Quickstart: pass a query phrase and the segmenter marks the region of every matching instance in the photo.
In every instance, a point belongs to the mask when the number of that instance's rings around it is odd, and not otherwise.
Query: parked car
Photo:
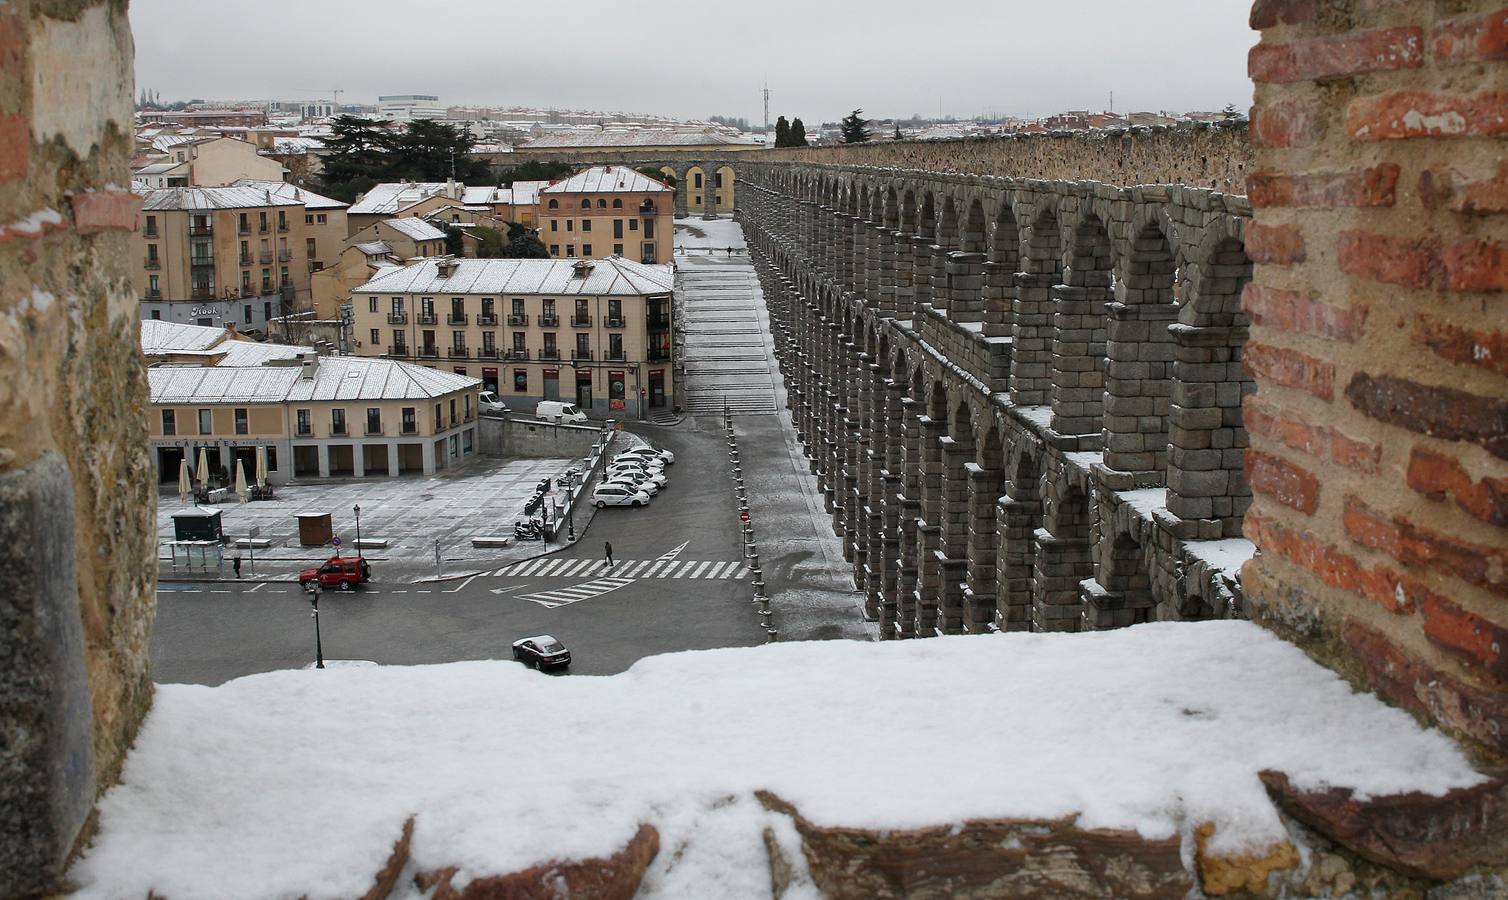
[[[535,417],[542,420],[549,421],[559,424],[586,423],[588,416],[573,404],[559,401],[546,401],[538,402],[535,412]]]
[[[612,458],[612,463],[634,463],[653,470],[663,470],[666,466],[665,461],[657,457],[631,453],[629,454],[620,454]]]
[[[550,635],[539,635],[512,642],[513,659],[541,670],[549,668],[561,668],[568,667],[571,661],[571,654],[561,641]]]
[[[659,492],[660,486],[652,480],[641,478],[635,475],[625,473],[607,477],[601,484],[611,484],[627,486],[636,491],[642,491],[652,497]]]
[[[609,506],[628,506],[639,507],[646,506],[650,501],[649,494],[625,484],[609,482],[599,484],[593,489],[592,500],[599,509]]]
[[[370,580],[370,564],[362,557],[336,557],[329,558],[322,566],[302,571],[298,577],[299,585],[308,591],[316,582],[324,589],[334,588],[343,591],[349,591]]]
[[[490,391],[482,391],[479,396],[479,408],[482,413],[507,413],[507,406],[503,403],[495,392]]]
[[[651,458],[657,458],[668,464],[675,464],[675,454],[670,450],[654,446],[644,445],[627,450],[619,454],[617,458],[632,456],[641,456]]]
[[[608,481],[616,479],[627,478],[643,481],[654,481],[658,487],[663,489],[669,481],[662,472],[653,471],[629,464],[609,466],[603,478]]]

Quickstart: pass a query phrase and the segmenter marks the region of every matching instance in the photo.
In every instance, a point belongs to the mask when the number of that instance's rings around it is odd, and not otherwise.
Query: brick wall
[[[1257,266],[1244,300],[1253,323],[1246,362],[1259,387],[1244,409],[1252,444],[1246,471],[1256,497],[1245,526],[1263,555],[1243,570],[1247,598],[1258,617],[1355,679],[1460,735],[1508,754],[1508,294],[1508,64],[1508,9],[1499,2],[1256,0],[1250,19],[1263,36],[1248,58],[1256,93],[1251,132],[1257,155],[1248,190],[1255,216],[1248,247]]]
[[[144,368],[137,346],[136,306],[128,278],[129,234],[136,227],[139,200],[116,186],[128,185],[133,82],[131,43],[124,2],[13,0],[0,9],[0,497],[0,731],[0,897],[45,892],[54,885],[64,859],[84,834],[96,792],[114,781],[150,699],[147,646],[155,584],[155,480],[146,453]]]

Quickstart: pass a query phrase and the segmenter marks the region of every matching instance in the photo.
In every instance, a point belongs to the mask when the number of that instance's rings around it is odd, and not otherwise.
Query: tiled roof
[[[148,319],[140,322],[139,336],[142,352],[149,355],[188,351],[208,350],[228,335],[224,327],[211,327]]]
[[[203,366],[155,367],[147,371],[153,404],[209,404],[430,399],[481,384],[479,379],[393,360],[358,357],[320,357],[312,378],[305,379],[302,365]]]
[[[617,131],[577,131],[545,134],[521,144],[521,149],[656,146],[763,146],[758,139],[721,132],[694,132],[647,129]]]
[[[301,203],[309,210],[340,209],[346,208],[348,204],[338,200],[321,195],[295,185],[284,182],[249,179],[240,179],[234,182],[232,186],[243,186],[265,191],[270,189],[275,196],[285,197]]]
[[[348,209],[348,213],[362,215],[391,215],[427,198],[444,194],[447,186],[445,182],[424,183],[406,182],[376,184]],[[463,192],[466,186],[461,185]]]
[[[628,166],[596,166],[579,172],[566,179],[549,185],[540,191],[545,194],[596,192],[673,192],[671,187]]]
[[[382,224],[415,241],[437,240],[445,238],[445,232],[421,218],[415,217],[402,217],[385,220]]]
[[[635,263],[620,257],[593,260],[519,259],[453,259],[454,270],[448,278],[438,276],[439,260],[427,259],[390,271],[380,273],[366,283],[354,289],[352,293],[393,294],[475,294],[638,295],[667,293],[673,289],[673,272],[670,266]],[[577,263],[590,263],[590,268],[584,278],[577,275]]]
[[[205,210],[276,206],[293,206],[302,204],[288,196],[266,190],[244,186],[222,186],[218,187],[180,187],[153,189],[144,194],[143,208],[148,211],[161,210]]]

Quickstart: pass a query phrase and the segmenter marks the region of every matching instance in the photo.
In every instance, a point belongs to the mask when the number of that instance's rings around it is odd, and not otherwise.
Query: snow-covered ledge
[[[639,857],[626,889],[579,890],[572,896],[770,897],[773,877],[789,898],[834,892],[828,857],[850,828],[922,843],[997,829],[988,848],[1005,868],[1027,864],[1034,844],[1055,829],[1119,846],[1150,887],[1180,895],[1202,877],[1207,894],[1237,886],[1302,894],[1335,855],[1277,809],[1258,773],[1277,772],[1292,792],[1351,791],[1350,800],[1416,792],[1435,797],[1486,783],[1448,739],[1347,684],[1259,626],[1237,621],[1145,625],[1103,633],[991,635],[890,643],[795,643],[658,656],[614,677],[551,677],[505,662],[289,671],[247,677],[218,687],[162,685],[119,784],[100,803],[100,835],[71,873],[84,897],[248,898],[386,896],[376,874],[388,865],[395,896],[420,896],[414,877],[455,870],[446,896],[464,896],[467,882],[529,869],[561,880],[561,861]],[[1162,856],[1164,869],[1125,848]],[[394,845],[412,817],[412,840]]]

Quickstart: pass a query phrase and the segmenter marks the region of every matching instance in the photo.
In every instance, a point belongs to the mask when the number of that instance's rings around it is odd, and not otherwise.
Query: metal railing
[[[497,325],[497,318],[496,314],[482,313],[477,316],[477,324],[480,326],[493,326]]]
[[[505,358],[509,360],[527,360],[531,357],[529,349],[515,348],[505,351]]]
[[[507,318],[508,325],[524,326],[529,324],[529,316],[525,313],[510,313]]]
[[[423,346],[418,352],[418,356],[430,358],[438,358],[439,355],[438,346]]]
[[[458,313],[452,312],[447,315],[447,324],[452,325],[464,325],[469,324],[469,314],[464,312]]]
[[[610,316],[605,317],[605,327],[612,328],[622,328],[626,326],[626,322],[624,316]]]
[[[544,327],[558,327],[559,323],[559,319],[558,314],[541,314],[539,317],[539,324]]]
[[[582,360],[589,361],[593,359],[593,353],[592,349],[575,348],[572,353],[572,361]]]
[[[159,270],[161,267],[161,257],[145,257],[144,264],[145,269],[150,270]]]
[[[582,327],[590,327],[592,323],[592,316],[588,314],[577,314],[572,316],[571,321],[571,326],[579,328]]]
[[[213,232],[213,224],[202,224],[200,225],[192,225],[188,228],[190,237],[203,237],[212,236]]]
[[[239,255],[239,264],[243,267],[249,267],[255,264],[256,260],[250,253],[246,254]]]
[[[409,348],[404,344],[397,344],[388,346],[388,355],[395,356],[409,356]]]
[[[417,314],[417,322],[420,324],[425,324],[432,325],[437,324],[437,315],[432,312],[426,313],[422,312]]]
[[[498,356],[498,351],[496,347],[482,347],[476,351],[477,358],[482,359],[496,359]]]
[[[408,316],[406,312],[390,312],[387,318],[388,324],[407,324],[408,320]]]
[[[560,360],[560,353],[558,348],[553,349],[547,348],[540,351],[540,359],[545,360]]]
[[[607,361],[622,362],[626,361],[626,354],[624,350],[621,349],[617,350],[607,350],[604,359]]]
[[[460,358],[461,359],[469,358],[469,353],[467,347],[453,347],[448,348],[448,357],[454,359]]]
[[[194,267],[212,267],[214,264],[214,259],[212,255],[197,255],[190,258],[190,264]]]

